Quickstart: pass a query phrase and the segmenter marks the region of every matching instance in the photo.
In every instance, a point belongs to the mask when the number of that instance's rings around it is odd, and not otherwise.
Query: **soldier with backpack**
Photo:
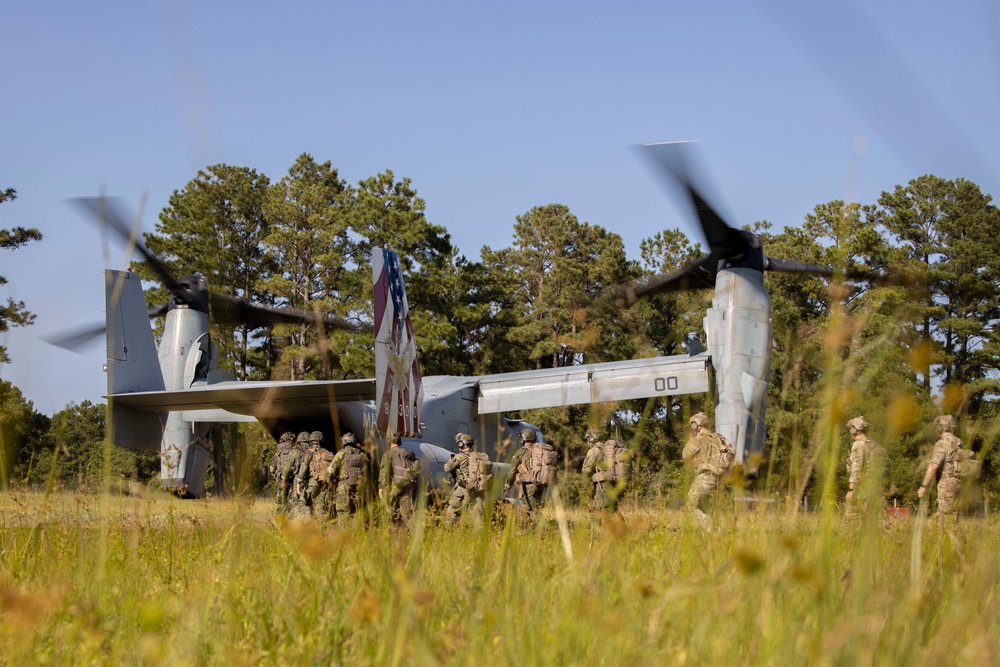
[[[631,474],[631,453],[619,442],[613,439],[601,443],[599,430],[591,428],[587,430],[586,438],[590,447],[583,462],[582,471],[584,475],[589,475],[594,486],[593,508],[599,510],[616,511],[627,487]]]
[[[323,434],[319,431],[315,431],[310,434],[310,446],[308,452],[308,465],[303,467],[307,467],[307,479],[304,485],[307,500],[312,509],[314,516],[323,520],[329,519],[329,495],[330,487],[327,470],[334,457],[332,452],[323,447]]]
[[[887,470],[887,457],[885,449],[866,435],[870,422],[863,416],[859,416],[847,421],[848,432],[853,440],[847,464],[847,470],[849,477],[849,489],[846,495],[845,518],[857,517],[861,511],[867,511],[870,504],[881,503],[883,480]],[[859,498],[855,498],[855,490],[859,491]]]
[[[281,476],[282,488],[286,495],[285,510],[292,518],[303,518],[310,516],[310,509],[307,503],[304,492],[299,480],[299,473],[302,468],[308,466],[308,449],[310,433],[303,430],[296,439],[295,446],[285,465]]]
[[[280,436],[268,473],[276,487],[276,510],[279,514],[284,512],[288,494],[288,490],[282,478],[287,464],[292,455],[295,442],[295,435],[291,432],[285,432]]]
[[[331,484],[336,483],[335,502],[337,517],[341,518],[358,511],[369,477],[369,463],[367,455],[358,446],[357,440],[353,433],[347,432],[342,437],[342,449],[335,454],[327,470],[327,477]]]
[[[453,525],[457,521],[460,513],[470,510],[478,527],[482,524],[486,494],[492,482],[492,463],[484,452],[474,452],[475,441],[468,433],[457,433],[454,439],[459,450],[444,466],[445,472],[451,473],[453,478],[452,489],[447,508],[447,515]]]
[[[541,507],[544,501],[544,495],[548,487],[554,480],[558,455],[550,444],[537,442],[536,432],[530,428],[524,428],[519,434],[520,447],[512,459],[504,487],[505,493],[515,482],[529,513]]]
[[[703,503],[715,490],[720,476],[728,471],[735,457],[735,450],[728,440],[708,427],[710,423],[705,413],[699,412],[691,417],[689,421],[691,435],[682,453],[683,461],[694,471],[694,478],[687,497],[686,508],[703,529],[709,530],[709,518],[702,508]]]
[[[413,451],[401,447],[401,436],[397,433],[389,437],[390,447],[383,455],[381,460],[379,480],[379,495],[389,516],[394,524],[401,525],[408,523],[412,515],[421,473],[420,465]]]
[[[939,438],[934,446],[926,472],[918,491],[918,498],[923,499],[926,488],[940,471],[940,478],[937,488],[937,513],[940,518],[955,514],[955,500],[961,487],[961,478],[965,476],[963,468],[967,467],[966,461],[971,458],[962,447],[962,440],[953,434],[957,426],[955,418],[950,415],[941,415],[935,418],[934,423]]]

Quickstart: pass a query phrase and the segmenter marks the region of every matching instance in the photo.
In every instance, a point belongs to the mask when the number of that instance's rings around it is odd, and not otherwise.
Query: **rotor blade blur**
[[[683,291],[693,289],[714,287],[718,260],[710,256],[706,256],[681,269],[675,271],[657,275],[643,282],[624,288],[624,297],[627,303],[632,303],[639,298],[655,294]]]
[[[848,1],[832,3],[804,3],[791,0],[755,0],[755,4],[779,27],[786,36],[841,92],[859,114],[889,142],[898,155],[917,164],[940,164],[942,156],[952,156],[969,171],[986,175],[994,180],[998,177],[989,155],[985,154],[976,138],[965,131],[940,98],[934,94],[918,71],[908,64],[869,16],[863,3]]]
[[[106,222],[124,241],[133,243],[164,287],[172,294],[184,292],[183,288],[172,276],[166,266],[148,250],[138,237],[134,237],[130,226],[125,222],[126,218],[121,212],[118,198],[100,197],[71,198],[70,202],[99,223]]]
[[[673,181],[685,191],[695,212],[710,250],[725,255],[739,251],[745,246],[746,240],[719,215],[695,185],[691,172],[692,159],[684,156],[691,151],[696,142],[663,142],[640,145],[641,152],[655,168],[664,181]]]
[[[822,275],[820,276],[832,277],[835,273],[833,267],[810,264],[791,260],[767,257],[765,264],[765,270],[783,272]]]
[[[790,273],[811,274],[829,277],[839,277],[846,280],[865,280],[879,282],[883,278],[870,272],[853,270],[837,270],[832,267],[805,263],[791,260],[767,257],[765,263],[765,270]]]
[[[326,314],[289,309],[283,309],[253,304],[240,298],[210,292],[209,299],[213,320],[230,324],[243,324],[253,327],[261,327],[279,324],[308,324],[321,325],[327,329],[336,329],[357,331],[362,329],[357,325]]]
[[[98,337],[103,335],[106,330],[106,326],[104,322],[103,322],[72,328],[63,333],[52,335],[47,335],[40,337],[46,342],[57,347],[71,351],[77,352],[78,349],[96,341]]]

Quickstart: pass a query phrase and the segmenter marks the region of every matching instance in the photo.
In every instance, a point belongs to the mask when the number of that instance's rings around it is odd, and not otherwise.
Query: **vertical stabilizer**
[[[107,356],[108,392],[112,397],[116,394],[146,391],[162,391],[165,387],[140,280],[138,276],[130,271],[106,270],[105,275],[106,286]],[[112,442],[121,447],[159,449],[163,431],[163,422],[159,414],[131,410],[115,406],[113,398],[108,398],[112,409],[110,432]]]
[[[377,428],[383,432],[392,432],[407,436],[420,436],[420,411],[424,396],[413,334],[398,256],[395,252],[373,247],[372,254],[374,306],[377,417]]]

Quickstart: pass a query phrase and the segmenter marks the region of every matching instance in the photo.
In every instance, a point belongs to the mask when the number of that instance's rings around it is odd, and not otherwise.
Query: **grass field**
[[[7,664],[426,664],[747,665],[998,664],[1000,657],[1000,591],[997,562],[1000,528],[996,520],[970,519],[942,529],[936,521],[864,519],[846,523],[833,507],[820,514],[799,515],[775,509],[714,512],[715,530],[705,535],[676,511],[625,508],[625,521],[551,506],[534,526],[513,519],[487,530],[443,526],[429,513],[411,533],[358,525],[336,528],[275,520],[269,499],[184,501],[157,494],[141,497],[10,492],[0,495],[0,662]]]

